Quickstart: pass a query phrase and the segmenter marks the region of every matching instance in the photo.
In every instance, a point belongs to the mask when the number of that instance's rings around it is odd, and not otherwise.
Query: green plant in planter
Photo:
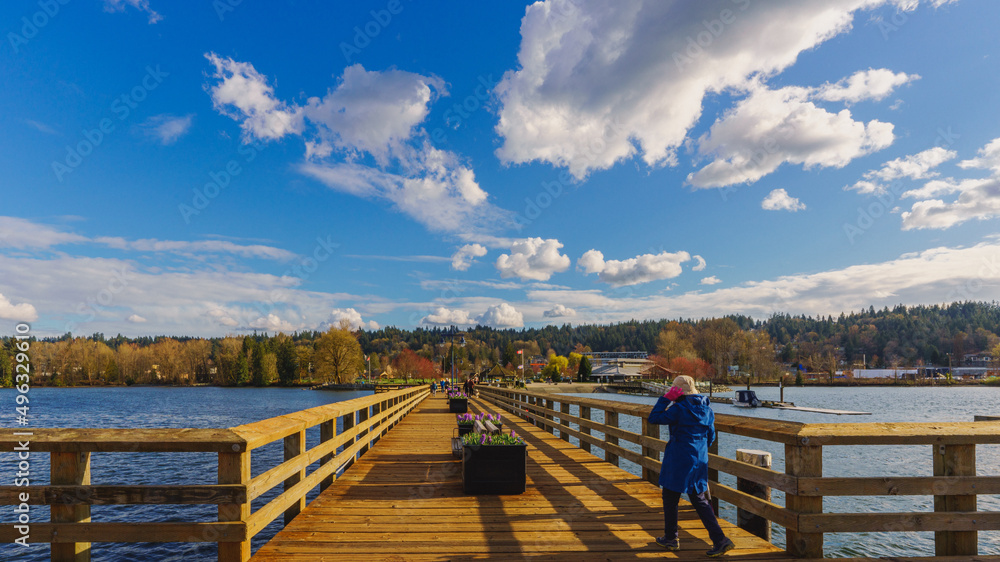
[[[457,425],[461,426],[465,425],[472,426],[477,418],[477,416],[473,414],[467,413],[462,414],[457,414]]]
[[[476,418],[482,421],[488,421],[498,428],[502,427],[503,424],[500,413],[494,414],[484,413],[486,414],[479,414]]]
[[[473,494],[523,494],[526,487],[526,472],[527,446],[524,440],[514,432],[508,435],[496,434],[485,434],[472,432],[462,436],[463,448],[462,470],[463,482],[463,492]]]
[[[457,391],[453,391],[448,393],[449,403],[449,411],[453,413],[464,413],[468,411],[468,398],[464,393]]]
[[[472,432],[463,436],[463,445],[472,447],[481,446],[526,445],[525,441],[513,431],[509,435],[497,434],[487,434]]]

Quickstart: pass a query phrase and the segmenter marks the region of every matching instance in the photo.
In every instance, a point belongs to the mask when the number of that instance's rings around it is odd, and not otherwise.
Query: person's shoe
[[[678,539],[668,540],[665,535],[661,537],[657,537],[655,541],[658,545],[669,551],[675,551],[680,550],[679,541]]]
[[[735,544],[728,538],[724,538],[723,541],[706,552],[706,556],[715,557],[721,556],[735,548]]]

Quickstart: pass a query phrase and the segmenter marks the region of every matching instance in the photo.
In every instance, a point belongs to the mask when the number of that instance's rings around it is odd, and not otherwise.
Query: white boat
[[[732,404],[737,407],[754,408],[759,407],[763,404],[757,397],[754,391],[750,390],[736,390],[736,397],[732,399]]]

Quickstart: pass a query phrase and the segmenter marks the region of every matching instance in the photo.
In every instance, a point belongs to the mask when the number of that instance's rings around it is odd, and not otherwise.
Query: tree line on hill
[[[967,354],[988,353],[1000,359],[1000,305],[995,302],[964,302],[945,305],[883,308],[825,317],[777,314],[763,321],[736,314],[724,318],[632,321],[606,325],[552,326],[514,330],[478,326],[459,331],[463,346],[450,328],[383,329],[350,331],[345,324],[328,330],[209,338],[177,337],[73,336],[33,340],[30,349],[33,375],[53,384],[184,384],[203,383],[232,386],[352,381],[359,374],[389,371],[403,378],[428,378],[453,371],[479,371],[495,364],[515,367],[533,357],[543,357],[547,376],[580,377],[582,353],[593,351],[647,351],[655,362],[674,372],[724,380],[733,364],[761,380],[778,376],[791,364],[808,371],[828,373],[847,367],[889,367],[922,365],[961,366]],[[0,341],[0,386],[12,385],[15,353],[13,337]]]

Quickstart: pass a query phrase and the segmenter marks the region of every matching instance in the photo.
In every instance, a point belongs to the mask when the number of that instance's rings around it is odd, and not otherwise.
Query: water
[[[294,389],[158,388],[31,389],[31,424],[36,427],[230,427],[308,408],[371,394],[366,392],[335,392]],[[918,422],[971,421],[975,414],[1000,414],[1000,388],[984,387],[928,388],[792,388],[786,388],[785,398],[799,405],[873,412],[871,416],[838,416],[768,409],[748,410],[714,403],[715,412],[811,423],[850,422]],[[92,455],[92,483],[106,485],[215,484],[217,456],[205,453],[119,454],[97,453]],[[824,476],[931,476],[931,446],[912,446],[824,447]],[[933,533],[873,533],[859,534],[826,534],[827,557],[933,555]],[[187,544],[93,544],[93,560],[215,560],[215,543]],[[217,515],[215,506],[92,506],[92,521],[214,521]],[[828,497],[823,500],[825,512],[904,512],[933,510],[931,496]],[[720,434],[720,454],[733,458],[738,447],[771,451],[774,471],[783,471],[783,447],[770,442]],[[48,561],[49,546],[37,543],[27,548],[3,543],[0,547],[0,560]],[[980,476],[1000,473],[1000,446],[981,445],[977,447],[977,466]],[[253,476],[280,462],[282,451],[279,443],[252,452]],[[980,555],[1000,555],[1000,532],[980,532]],[[0,390],[0,424],[8,425],[13,418],[14,390]],[[32,458],[33,484],[47,484],[48,454]],[[16,471],[9,455],[0,455],[0,480],[9,485]],[[628,396],[575,394],[575,398],[586,397],[652,404],[653,398]],[[1000,512],[1000,497],[979,495],[979,510]],[[276,533],[281,525],[280,518],[252,541],[254,551]],[[639,418],[620,415],[620,425],[630,431],[639,432]],[[48,507],[32,506],[34,522],[48,521]],[[777,388],[756,389],[760,398],[778,400]],[[255,510],[278,494],[280,486],[252,504]],[[13,506],[1,506],[1,521],[13,521]],[[722,502],[722,518],[735,520],[735,509]],[[774,526],[775,544],[784,545],[783,527]],[[307,431],[307,446],[318,444],[318,430]],[[638,475],[638,467],[622,459],[622,467]],[[775,491],[772,502],[784,505],[783,493]],[[734,478],[723,474],[723,483],[735,487]],[[598,411],[594,412],[595,421],[602,421]]]
[[[32,427],[149,428],[222,428],[231,427],[330,403],[366,396],[372,392],[339,392],[296,389],[222,388],[209,387],[187,388],[146,387],[142,388],[81,388],[69,389],[33,388],[30,392],[30,419]],[[187,485],[216,483],[217,453],[92,453],[91,458],[91,483],[103,485]],[[92,559],[96,561],[214,560],[218,557],[216,543],[93,543]],[[140,505],[136,506],[91,506],[92,522],[190,521],[217,521],[217,506]],[[49,560],[49,546],[43,543],[24,546],[0,543],[0,560],[39,562]],[[257,475],[281,462],[284,446],[279,442],[252,451],[252,476]],[[49,469],[47,453],[31,457],[32,484],[48,484]],[[15,390],[0,388],[0,425],[9,426],[13,417]],[[0,454],[0,480],[6,485],[12,484],[16,469],[10,454]],[[276,533],[282,525],[280,517],[251,541],[254,551]],[[48,522],[49,509],[44,506],[31,506],[32,522]],[[255,511],[280,493],[281,485],[252,502]],[[13,506],[0,506],[0,521],[14,521]],[[319,444],[318,427],[307,431],[307,447]],[[312,499],[318,492],[314,490],[307,498]]]
[[[712,404],[713,410],[718,413],[809,423],[903,422],[971,422],[975,415],[1000,415],[1000,388],[992,387],[889,387],[843,388],[792,387],[785,389],[784,399],[798,406],[871,412],[868,416],[842,416],[783,410],[738,408],[725,404]],[[911,446],[825,446],[823,457],[823,475],[831,477],[914,476],[932,476],[932,445]],[[894,533],[873,531],[868,533],[825,534],[825,556],[830,557],[934,556],[934,533]],[[932,496],[842,496],[824,498],[824,513],[904,512],[933,512]],[[772,470],[784,472],[784,446],[777,443],[722,433],[719,437],[719,455],[734,459],[736,448],[764,450],[772,453]],[[1000,474],[1000,445],[977,445],[977,473],[981,476]],[[1000,555],[1000,531],[981,532],[979,536],[979,554],[984,555]],[[566,396],[649,404],[655,404],[656,398],[625,395],[597,394],[574,394]],[[978,500],[979,511],[1000,511],[1000,496],[979,495]],[[641,433],[640,418],[621,415],[618,423],[625,430]],[[760,399],[779,400],[778,388],[761,387],[754,389]],[[735,522],[735,508],[723,501],[720,505],[721,517]],[[773,524],[773,542],[783,547],[785,539],[784,528]],[[637,475],[642,474],[637,465],[622,458],[620,467]],[[722,483],[735,489],[735,477],[720,473]],[[784,493],[774,490],[771,501],[784,506]],[[622,441],[622,446],[638,452],[639,446]],[[595,410],[593,419],[601,422],[603,413]],[[577,415],[577,408],[572,406],[571,415]]]

